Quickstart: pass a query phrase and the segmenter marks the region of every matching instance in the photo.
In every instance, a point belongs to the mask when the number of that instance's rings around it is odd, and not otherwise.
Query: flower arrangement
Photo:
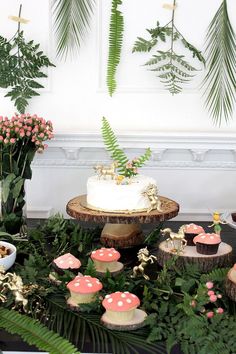
[[[4,117],[0,117],[0,163],[1,197],[2,225],[7,232],[12,233],[18,233],[23,223],[23,208],[25,204],[24,195],[25,197],[24,183],[26,179],[31,179],[32,175],[31,167],[31,163],[35,155],[36,151],[42,153],[47,146],[44,142],[53,138],[53,130],[52,123],[36,115],[24,114],[19,115],[15,114],[12,118]]]

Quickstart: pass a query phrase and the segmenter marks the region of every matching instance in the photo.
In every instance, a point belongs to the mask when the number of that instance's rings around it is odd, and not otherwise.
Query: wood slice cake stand
[[[135,330],[144,326],[144,322],[147,315],[143,310],[137,309],[135,311],[134,318],[128,322],[124,324],[118,324],[114,322],[112,322],[106,314],[106,313],[103,314],[101,318],[101,323],[106,327],[109,329],[113,330],[124,331],[128,331]]]
[[[162,222],[170,219],[176,216],[179,210],[179,205],[174,201],[164,197],[160,196],[162,212],[154,210],[148,213],[146,211],[137,213],[136,212],[128,213],[124,212],[122,213],[106,212],[90,209],[86,202],[88,196],[84,195],[81,195],[70,200],[67,205],[66,210],[69,215],[76,219],[83,221],[99,223],[105,223],[105,225],[101,237],[101,243],[107,247],[122,248],[127,248],[142,244],[144,237],[141,229],[140,224]]]
[[[183,268],[188,264],[194,264],[198,265],[199,270],[203,272],[208,272],[217,267],[226,267],[232,264],[232,247],[222,241],[219,246],[218,252],[214,255],[206,255],[197,253],[195,246],[186,246],[183,252],[179,252],[176,264],[178,267]],[[171,246],[167,247],[166,241],[160,242],[159,249],[157,255],[157,259],[158,263],[162,266],[177,253],[172,252]]]
[[[236,268],[234,265],[234,267],[230,269],[227,275],[225,286],[226,293],[230,299],[231,299],[236,302]]]

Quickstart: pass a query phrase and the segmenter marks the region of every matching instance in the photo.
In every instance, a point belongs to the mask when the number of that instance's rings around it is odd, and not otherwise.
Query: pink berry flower
[[[211,290],[210,290],[207,292],[208,296],[215,295],[215,292]]]
[[[210,301],[213,302],[215,302],[217,300],[217,296],[215,295],[211,295],[210,297]]]
[[[224,309],[220,307],[215,311],[219,314],[220,314],[224,313]]]
[[[211,318],[214,317],[214,313],[215,312],[211,311],[206,314],[207,318]]]
[[[212,289],[214,285],[213,282],[210,281],[206,283],[206,287],[209,289]]]

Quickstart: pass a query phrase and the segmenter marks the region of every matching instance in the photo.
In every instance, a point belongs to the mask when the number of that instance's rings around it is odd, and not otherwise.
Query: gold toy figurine
[[[109,166],[101,165],[96,165],[94,168],[94,169],[97,174],[99,179],[102,177],[104,178],[102,179],[106,179],[106,176],[110,176],[112,180],[113,179],[114,179],[116,175],[115,171],[116,173],[117,162],[112,162]]]
[[[147,280],[149,280],[149,276],[145,274],[145,268],[148,264],[150,261],[151,265],[157,258],[155,256],[151,255],[149,257],[149,252],[147,248],[148,247],[146,247],[139,250],[137,256],[140,263],[140,264],[134,267],[133,269],[133,273],[131,276],[132,278],[136,278],[138,274],[140,274]]]
[[[212,227],[214,228],[214,232],[219,235],[220,235],[222,229],[221,224],[227,224],[227,222],[224,222],[220,217],[220,213],[218,212],[214,212],[213,215],[213,223],[207,227]]]
[[[170,228],[166,228],[162,230],[161,231],[161,232],[163,236],[167,236],[166,242],[167,248],[169,243],[170,242],[173,248],[173,252],[183,251],[187,244],[187,239],[186,241],[184,231],[185,225],[183,225],[179,228],[178,233],[173,232]],[[176,249],[174,241],[176,240],[180,241],[180,246]]]
[[[148,197],[150,204],[150,206],[146,213],[148,213],[153,210],[158,210],[156,211],[162,212],[161,206],[161,202],[158,195],[158,190],[156,185],[154,184],[149,184],[147,188],[142,194],[143,195]]]

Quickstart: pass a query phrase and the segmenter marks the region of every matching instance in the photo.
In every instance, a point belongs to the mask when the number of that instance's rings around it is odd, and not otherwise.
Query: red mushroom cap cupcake
[[[199,234],[205,232],[202,226],[194,224],[195,223],[191,223],[186,225],[185,225],[184,229],[185,237],[186,241],[187,239],[187,245],[190,246],[195,246],[194,241],[193,243],[193,238]]]
[[[117,292],[110,294],[106,295],[102,303],[102,304],[106,310],[107,317],[113,322],[121,323],[125,323],[131,320],[134,316],[135,311],[138,306],[140,305],[140,301],[138,297],[135,295],[128,292],[129,291],[123,292],[117,291]]]
[[[67,253],[57,258],[53,261],[55,265],[59,268],[64,269],[79,269],[81,265],[81,264],[80,260],[75,257],[71,254],[69,253]]]
[[[121,256],[120,253],[113,248],[106,248],[102,247],[102,248],[96,250],[91,253],[91,258],[100,262],[110,262],[117,261],[120,257]]]
[[[67,288],[69,289],[71,296],[68,300],[68,304],[75,306],[77,306],[80,304],[85,303],[89,303],[95,300],[96,294],[99,290],[101,290],[103,286],[101,282],[96,278],[94,278],[90,276],[76,276],[74,279],[67,284]]]
[[[194,238],[193,241],[196,245],[197,249],[197,252],[201,254],[212,255],[217,253],[219,245],[221,242],[221,240],[220,235],[213,233],[201,233]]]
[[[71,291],[76,293],[87,294],[91,293],[95,293],[101,290],[103,286],[101,282],[96,278],[94,278],[90,276],[84,275],[86,276],[77,276],[71,281],[67,284],[67,288]]]

